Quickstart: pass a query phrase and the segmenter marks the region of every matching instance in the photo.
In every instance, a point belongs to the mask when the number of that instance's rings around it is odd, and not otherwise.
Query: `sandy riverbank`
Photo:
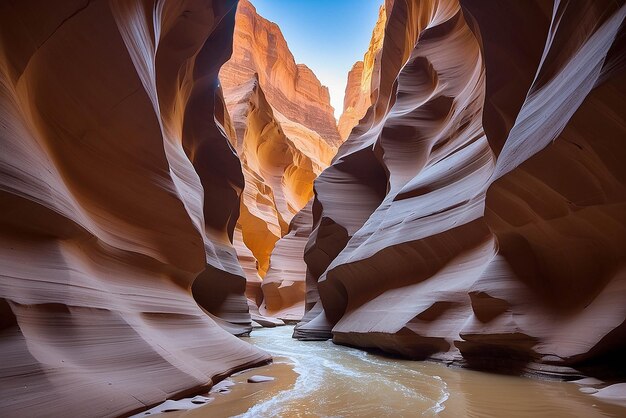
[[[273,363],[239,372],[234,374],[215,385],[208,393],[200,394],[192,398],[186,398],[178,400],[169,400],[149,410],[133,415],[133,418],[154,416],[167,412],[166,417],[171,418],[183,417],[188,418],[209,416],[213,418],[230,417],[246,412],[252,406],[276,396],[280,391],[292,389],[299,374],[294,371],[294,364],[286,357],[275,357]],[[273,377],[273,381],[258,383],[248,383],[248,378],[258,375]]]

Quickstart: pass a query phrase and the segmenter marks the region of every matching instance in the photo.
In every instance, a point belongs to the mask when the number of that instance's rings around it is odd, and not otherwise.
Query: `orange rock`
[[[293,56],[278,26],[258,15],[253,5],[247,0],[240,0],[236,20],[233,51],[232,57],[222,68],[219,78],[226,89],[235,88],[248,81],[256,74],[269,104],[288,119],[316,132],[331,146],[339,146],[340,140],[334,117],[334,111],[330,104],[330,98],[328,88],[322,85],[310,69],[305,64],[296,64]]]
[[[245,184],[235,242],[239,257],[247,276],[247,296],[258,304],[264,314],[269,312],[291,320],[299,320],[303,313],[304,287],[304,268],[297,279],[295,274],[276,276],[281,267],[276,267],[271,277],[272,286],[261,288],[260,284],[270,268],[270,258],[278,240],[287,233],[289,224],[294,216],[313,197],[313,181],[328,165],[336,152],[336,144],[339,140],[327,89],[321,85],[313,73],[304,65],[296,64],[278,27],[257,14],[253,6],[247,1],[241,1],[237,13],[234,40],[234,52],[230,61],[222,67],[220,75],[232,124],[231,140],[242,162]],[[302,254],[294,253],[288,246],[282,245],[276,248],[275,263],[292,263],[303,267]],[[289,289],[282,299],[276,297],[276,288]],[[269,300],[270,310],[263,309],[261,302],[264,297]],[[278,306],[281,299],[286,306]]]
[[[286,321],[297,321],[301,320],[305,310],[305,291],[306,265],[303,258],[305,246],[311,232],[312,220],[312,200],[292,219],[288,234],[278,241],[271,255],[270,267],[262,283],[264,302],[261,308],[261,313],[279,318]]]
[[[380,70],[381,49],[383,44],[384,35],[387,17],[387,12],[386,5],[383,4],[379,10],[379,16],[374,28],[368,49],[365,54],[363,61],[358,61],[349,72],[345,91],[343,112],[338,122],[338,128],[341,139],[344,140],[348,137],[354,126],[358,124],[360,120],[365,114],[370,105],[376,100],[377,88],[379,82]]]

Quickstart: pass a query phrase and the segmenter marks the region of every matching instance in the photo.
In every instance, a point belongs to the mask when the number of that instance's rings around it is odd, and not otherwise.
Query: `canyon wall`
[[[313,196],[313,181],[329,164],[336,151],[338,136],[328,93],[306,66],[297,65],[278,26],[258,15],[248,0],[241,1],[237,10],[232,57],[221,69],[220,76],[232,125],[231,141],[241,159],[246,186],[241,203],[241,214],[235,230],[235,245],[247,278],[247,295],[254,310],[257,305],[262,312],[290,320],[299,320],[304,312],[304,265],[301,252],[294,251],[289,240],[275,249],[276,242],[290,231],[289,225],[296,214]],[[299,225],[290,230],[299,237],[303,234]],[[296,264],[300,266],[303,275],[298,276],[293,269]],[[267,309],[263,299],[269,301]]]
[[[372,103],[376,101],[377,90],[380,74],[380,61],[385,29],[387,18],[387,14],[390,9],[390,1],[386,0],[388,4],[384,4],[380,7],[377,21],[373,30],[368,49],[365,54],[363,61],[356,62],[348,74],[344,98],[343,110],[338,122],[338,129],[341,139],[344,140],[348,137],[353,128],[357,125]]]
[[[310,234],[313,221],[312,214],[312,199],[291,221],[287,235],[278,241],[271,255],[269,270],[264,278],[262,288],[265,301],[261,307],[261,313],[273,317],[292,322],[300,321],[305,311],[306,275],[306,265],[303,258],[305,247]]]
[[[340,140],[331,106],[328,88],[322,85],[312,71],[305,65],[296,63],[278,26],[258,15],[254,7],[249,0],[241,0],[238,8],[235,29],[235,39],[232,57],[222,68],[219,77],[225,89],[239,86],[258,74],[259,82],[270,105],[288,119],[316,132],[331,146],[339,146]]]
[[[246,283],[232,243],[244,181],[238,157],[225,136],[227,120],[217,78],[219,68],[230,56],[236,1],[113,1],[105,2],[1,2],[0,7],[0,287],[0,408],[6,416],[118,416],[163,401],[168,397],[206,385],[232,371],[267,361],[270,356],[232,336],[218,325],[231,326],[202,309],[193,299],[191,285],[199,303],[207,310],[249,329],[250,315],[231,294]]]
[[[625,85],[624,2],[598,1],[571,2],[442,0],[438,1],[395,0],[385,27],[377,98],[339,151],[331,166],[315,181],[314,227],[306,248],[308,307],[293,336],[304,339],[332,338],[338,343],[386,351],[417,359],[431,358],[500,371],[554,373],[561,376],[612,365],[623,351],[626,311],[626,173],[622,160],[626,157],[624,108],[626,97]]]
[[[234,129],[233,144],[241,160],[245,182],[240,208],[240,214],[235,231],[235,245],[247,278],[247,296],[261,307],[265,291],[261,289],[262,280],[270,267],[270,257],[278,240],[289,232],[289,224],[294,216],[312,197],[313,180],[330,162],[334,149],[327,146],[318,134],[296,123],[275,117],[272,107],[268,104],[258,79],[254,77],[236,88],[226,89],[227,104]],[[303,300],[304,286],[295,285],[299,290],[299,300]],[[294,254],[288,249],[289,254],[302,261],[302,253]],[[275,281],[281,282],[281,277],[274,277]]]

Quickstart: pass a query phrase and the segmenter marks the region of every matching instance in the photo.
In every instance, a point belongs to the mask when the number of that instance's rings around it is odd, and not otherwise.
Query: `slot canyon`
[[[137,0],[0,0],[0,417],[310,417],[626,417],[626,1],[620,0]],[[351,39],[363,39],[354,52],[340,49]],[[335,84],[325,71],[342,72],[338,63],[348,63]]]

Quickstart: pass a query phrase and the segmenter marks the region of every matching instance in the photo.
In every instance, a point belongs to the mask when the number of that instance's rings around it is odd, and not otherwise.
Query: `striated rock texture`
[[[310,233],[313,221],[312,214],[312,207],[313,199],[291,220],[288,234],[278,241],[271,255],[270,266],[262,284],[264,303],[261,308],[261,313],[287,321],[300,321],[305,311],[305,299],[306,287],[305,283],[306,273],[306,265],[303,259],[304,250]]]
[[[241,201],[240,217],[237,224],[235,242],[240,261],[246,273],[247,281],[247,294],[259,307],[263,299],[260,282],[270,268],[270,257],[277,241],[288,232],[290,222],[294,216],[313,196],[313,181],[329,163],[336,149],[328,146],[319,135],[277,113],[277,118],[266,99],[258,79],[254,77],[238,87],[226,89],[227,104],[234,129],[233,144],[241,160],[246,185]],[[304,298],[304,286],[296,285],[300,300]],[[287,250],[301,262],[303,253],[295,254]],[[292,278],[286,278],[285,286],[291,286]],[[274,281],[283,279],[275,276]]]
[[[225,332],[192,299],[192,283],[200,304],[215,313],[227,312],[235,322],[251,322],[247,310],[238,313],[228,289],[246,284],[231,243],[244,181],[239,160],[223,133],[224,109],[217,83],[218,68],[229,58],[236,1],[113,1],[105,2],[0,2],[0,353],[0,407],[4,416],[35,416],[43,414],[61,416],[118,416],[165,400],[169,396],[206,385],[231,371],[269,360],[269,356]]]
[[[313,181],[329,164],[336,152],[337,132],[327,89],[323,87],[307,67],[296,64],[278,27],[257,14],[253,6],[247,1],[241,1],[237,11],[232,58],[222,67],[220,74],[229,113],[232,121],[231,140],[241,160],[246,185],[241,203],[241,213],[235,232],[235,245],[247,278],[247,296],[266,313],[275,314],[290,320],[299,320],[303,314],[304,286],[304,265],[301,252],[294,251],[288,241],[277,248],[273,262],[282,265],[273,269],[270,278],[271,286],[260,286],[270,267],[270,257],[278,240],[288,232],[291,219],[313,197]],[[284,263],[300,266],[303,275],[299,278]],[[265,291],[271,292],[268,310],[262,306]],[[280,289],[282,297],[278,296],[276,289]]]
[[[293,56],[278,26],[258,15],[253,5],[247,0],[241,0],[238,8],[235,29],[235,39],[232,57],[222,68],[219,76],[224,88],[228,89],[236,87],[246,82],[258,74],[259,81],[270,105],[288,119],[318,133],[330,146],[339,146],[340,140],[327,87],[323,86],[311,70],[305,64],[296,64]]]
[[[429,1],[396,0],[389,14],[384,37],[377,99],[341,149],[330,167],[315,181],[314,228],[306,249],[310,295],[320,294],[293,335],[300,338],[331,338],[338,343],[379,349],[418,359],[430,358],[513,372],[536,371],[561,375],[604,365],[614,368],[625,348],[626,292],[626,168],[621,162],[626,157],[625,84],[624,2],[583,0],[575,2],[451,0]]]
[[[380,7],[377,21],[373,30],[372,35],[368,49],[365,54],[363,61],[356,62],[348,74],[344,100],[343,111],[338,122],[338,129],[341,139],[344,140],[348,137],[353,128],[357,125],[372,103],[376,101],[377,90],[380,74],[380,61],[388,10],[390,10],[391,1],[387,0],[387,2]]]

